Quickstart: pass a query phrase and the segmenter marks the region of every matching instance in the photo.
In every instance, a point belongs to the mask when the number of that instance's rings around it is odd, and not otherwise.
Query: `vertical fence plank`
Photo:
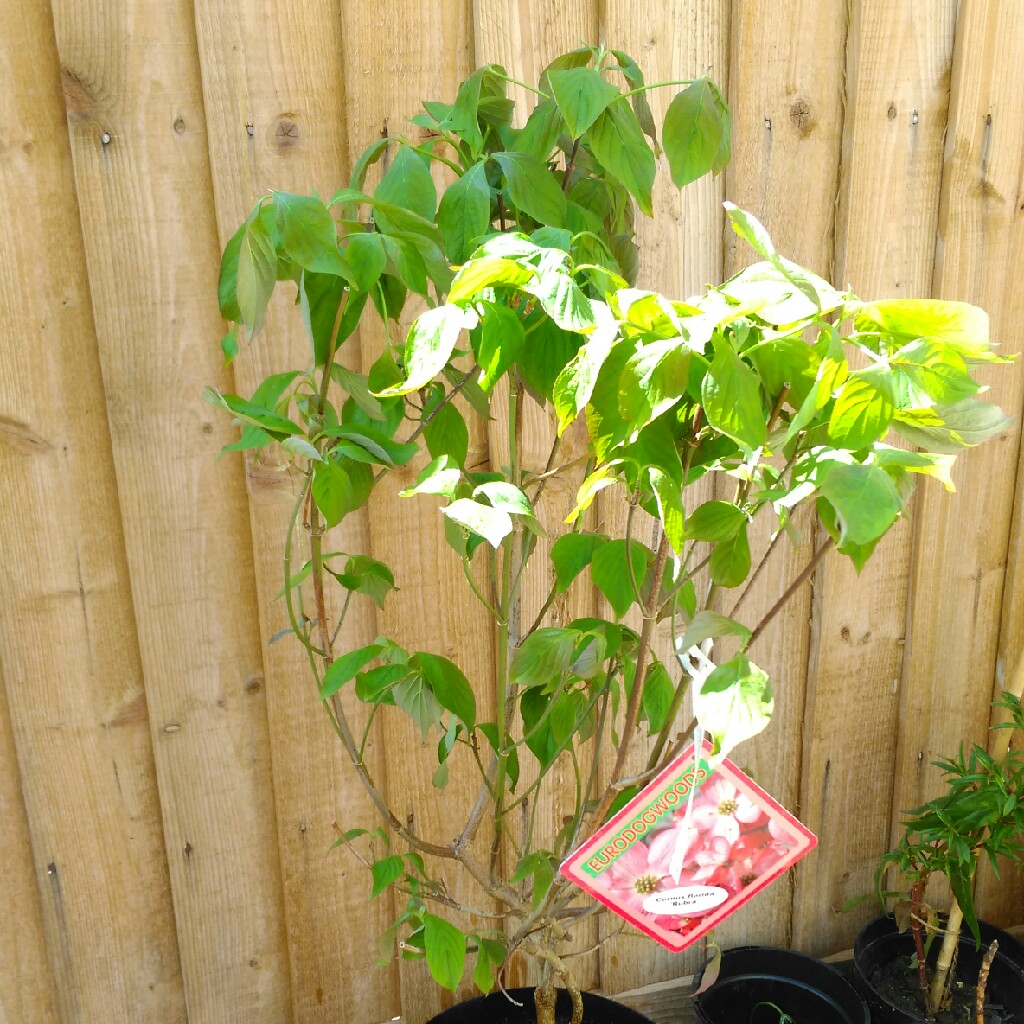
[[[344,850],[329,854],[335,821],[342,828],[376,823],[375,812],[349,765],[317,698],[304,651],[289,637],[264,649],[278,825],[295,1024],[384,1019],[399,1011],[393,972],[378,970],[376,937],[391,921],[391,899],[384,895],[368,906],[369,873]],[[221,244],[225,244],[259,196],[274,188],[330,196],[345,178],[347,114],[342,64],[352,44],[343,30],[336,3],[235,0],[230,4],[195,0],[196,21],[208,122],[208,140]],[[284,604],[277,596],[283,583],[282,550],[285,529],[300,483],[281,453],[260,452],[246,459],[262,644],[288,625]],[[248,397],[266,374],[307,366],[310,346],[288,295],[274,301],[264,332],[243,350],[233,366],[237,391]],[[338,644],[358,647],[371,641],[377,630],[373,610],[357,597]],[[327,550],[367,551],[367,517],[357,512],[329,534]],[[378,781],[386,774],[381,750],[371,741],[365,757]],[[359,352],[353,339],[342,350],[339,361],[358,369]],[[363,713],[346,694],[346,709],[359,729]]]
[[[680,192],[671,181],[666,159],[661,156],[653,199],[654,219],[636,216],[640,259],[638,287],[660,290],[672,299],[683,299],[721,281],[724,176],[702,178]],[[674,0],[654,6],[635,0],[611,0],[602,7],[602,37],[608,46],[624,50],[638,62],[648,83],[676,81],[709,74],[724,91],[728,88],[729,4],[721,0]],[[608,914],[600,923],[606,940],[600,951],[600,977],[603,990],[615,992],[684,974],[699,962],[699,948],[681,957],[664,950],[629,926],[622,932]],[[611,489],[597,498],[598,529],[621,536],[625,533],[625,506],[620,488]],[[673,677],[677,671],[668,621],[657,628],[655,646],[659,656]],[[674,85],[649,92],[655,123],[660,126],[670,100],[682,86]],[[653,549],[658,543],[650,521],[638,518],[637,538]],[[628,769],[642,770],[646,763],[646,744],[637,736]]]
[[[557,56],[598,38],[597,5],[588,0],[567,7],[552,0],[536,0],[524,5],[501,0],[475,0],[473,14],[477,65],[492,61],[504,66],[512,77],[535,86],[544,68]],[[562,817],[572,808],[574,782],[568,758],[558,759],[535,797],[535,847],[549,846],[561,826]],[[534,473],[544,471],[556,436],[551,407],[541,407],[527,395],[523,409],[523,466]],[[575,504],[575,494],[586,473],[582,465],[577,472],[551,479],[535,512],[551,538],[565,531],[564,520]],[[539,538],[532,557],[531,570],[522,585],[524,628],[528,628],[542,609],[552,582],[549,538]],[[592,949],[598,938],[597,922],[591,918],[572,927],[572,943],[566,947],[575,984],[584,989],[598,985],[598,960],[596,952],[579,955],[582,950]],[[544,622],[562,626],[575,618],[594,614],[594,591],[581,585],[555,601]],[[490,436],[492,465],[507,464],[507,402],[496,393]],[[567,464],[585,453],[585,433],[572,429],[563,436],[557,452],[557,464]],[[521,126],[538,97],[512,85],[509,93],[517,99],[516,123]],[[525,751],[520,791],[535,779],[533,756]],[[514,963],[516,983],[535,984],[538,980],[535,964],[529,972]]]
[[[57,997],[43,927],[43,913],[33,865],[33,855],[6,695],[0,673],[0,860],[3,864],[5,911],[0,917],[0,949],[5,953],[0,959],[0,1024],[58,1024]]]
[[[729,92],[734,118],[734,155],[727,172],[729,199],[763,220],[780,252],[826,277],[831,274],[834,248],[835,206],[843,126],[843,65],[845,57],[846,7],[844,0],[796,2],[785,6],[757,0],[733,8]],[[799,814],[801,752],[806,697],[811,587],[804,586],[773,622],[750,655],[772,678],[777,708],[768,729],[736,753],[758,782],[787,808]],[[746,623],[755,624],[806,566],[814,545],[814,519],[809,509],[794,520],[802,536],[798,548],[782,537],[741,607],[734,604],[738,594],[723,598]],[[788,946],[795,872],[790,871],[716,931],[716,941],[731,945],[754,941]],[[727,226],[725,248],[727,278],[757,257]],[[768,550],[774,524],[763,517],[751,532],[754,555]],[[754,54],[770,55],[766,60],[752,60]],[[720,496],[732,501],[732,487]],[[806,860],[795,871],[811,869]]]
[[[846,559],[830,553],[816,573],[800,805],[806,820],[822,839],[813,859],[796,879],[792,938],[795,947],[818,953],[849,946],[859,924],[875,912],[868,902],[855,913],[842,912],[847,899],[873,893],[875,865],[889,843],[891,770],[895,749],[912,527],[905,521],[880,543],[871,562],[858,577]],[[891,0],[867,0],[852,5],[847,48],[847,100],[839,196],[835,278],[859,295],[873,298],[929,295],[956,3],[947,2],[917,9]]]
[[[940,772],[930,764],[937,757],[953,757],[961,744],[988,743],[989,703],[1000,689],[995,682],[998,626],[1004,590],[1024,396],[1024,373],[1019,363],[1011,367],[985,367],[977,377],[993,387],[989,398],[1015,419],[1004,434],[958,460],[953,476],[959,494],[951,495],[938,488],[924,488],[917,503],[905,666],[902,681],[900,733],[895,765],[895,809],[914,807],[941,792]],[[1024,270],[1024,218],[1021,214],[1021,183],[1024,178],[1024,29],[1015,4],[1004,2],[961,5],[957,26],[933,290],[937,297],[975,302],[990,312],[992,337],[1006,356],[1024,351],[1019,325],[1024,314],[1024,300],[1017,285]],[[993,909],[999,905],[999,883],[989,878]]]
[[[276,844],[269,753],[244,492],[237,476],[223,473],[214,456],[233,434],[227,422],[199,403],[203,384],[224,377],[215,343],[221,324],[208,284],[216,275],[217,248],[191,6],[181,0],[150,9],[54,1],[57,44],[64,68],[77,82],[69,119],[76,180],[143,668],[145,674],[189,1014],[198,1019],[237,1015],[286,1019],[289,997],[278,866],[265,852]]]
[[[477,694],[478,718],[485,721],[494,716],[493,623],[467,587],[458,557],[444,542],[437,501],[424,495],[400,500],[398,490],[414,482],[421,463],[398,468],[378,484],[370,503],[370,533],[373,555],[392,566],[399,590],[390,595],[379,618],[380,631],[409,649],[425,649],[451,658],[463,670]],[[342,23],[347,52],[344,67],[352,157],[380,136],[419,138],[419,130],[407,120],[421,109],[421,100],[453,101],[460,80],[468,74],[472,61],[471,5],[465,0],[420,0],[365,9],[344,7]],[[422,738],[409,719],[395,714],[383,716],[382,743],[390,753],[387,791],[394,812],[420,836],[442,844],[454,840],[481,785],[473,760],[458,749],[452,754],[449,785],[443,790],[433,788],[429,772],[438,737]],[[452,1002],[452,996],[432,983],[424,961],[401,960],[401,1003],[404,1019],[416,1024]],[[479,907],[483,901],[478,889],[453,866],[440,863],[429,866],[446,878],[455,898]],[[488,455],[486,434],[476,417],[461,405],[470,430],[468,466],[486,466]],[[372,364],[384,345],[384,331],[369,317],[360,330],[364,371]],[[408,303],[395,339],[400,342],[421,307]],[[493,920],[483,920],[478,927],[494,928]],[[486,859],[487,848],[474,851]]]
[[[0,238],[0,460],[7,514],[0,535],[0,657],[31,838],[36,881],[61,1018],[66,1023],[183,1024],[186,1016],[143,687],[99,367],[51,16],[47,5],[31,4],[8,11],[0,41],[0,63],[6,80],[19,85],[0,94],[5,143],[0,154],[0,190],[5,198],[5,229]],[[19,931],[3,948],[4,958],[30,953],[29,923],[10,917],[7,903],[2,917]],[[54,1018],[43,992],[26,1020]]]

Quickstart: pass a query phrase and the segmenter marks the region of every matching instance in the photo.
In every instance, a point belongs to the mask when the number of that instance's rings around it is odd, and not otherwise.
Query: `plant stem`
[[[829,537],[814,554],[799,575],[753,629],[746,646],[751,647],[764,629],[785,605],[805,581],[810,577],[818,563],[835,544],[833,538]]]
[[[963,914],[959,904],[955,897],[951,896],[951,903],[942,944],[938,956],[930,987],[927,1008],[928,1016],[934,1016],[942,1003],[947,987],[951,967],[957,946],[963,918]]]
[[[918,976],[923,998],[927,1006],[928,992],[928,978],[921,917],[922,902],[927,881],[927,875],[923,875],[915,883],[911,891],[911,924],[918,964]]]
[[[984,1001],[988,978],[992,963],[998,950],[998,940],[993,940],[986,952],[979,970],[975,998],[975,1024],[984,1024]]]
[[[628,98],[636,94],[651,90],[658,88],[673,86],[688,86],[694,84],[694,80],[668,80],[644,85],[621,94],[620,99]]]
[[[638,717],[657,608],[657,601],[669,551],[669,542],[663,533],[656,554],[650,590],[645,608],[636,662],[634,681],[626,712],[620,744],[610,781],[593,817],[595,826],[603,822],[617,792],[615,784],[622,775]]]

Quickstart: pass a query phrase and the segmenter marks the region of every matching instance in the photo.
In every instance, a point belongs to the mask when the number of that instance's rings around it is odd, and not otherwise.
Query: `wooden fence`
[[[6,1],[0,44],[0,389],[0,1023],[367,1024],[401,1012],[416,1021],[441,1005],[419,962],[377,967],[376,935],[393,910],[384,896],[366,909],[367,873],[352,857],[327,853],[334,821],[370,820],[368,803],[344,769],[293,645],[265,643],[283,623],[277,545],[290,494],[287,474],[218,455],[232,428],[199,400],[206,383],[248,395],[267,368],[293,365],[305,344],[290,320],[273,314],[267,332],[228,370],[222,365],[215,288],[219,250],[257,196],[271,187],[331,193],[367,140],[403,131],[420,98],[447,98],[475,63],[495,60],[530,81],[554,53],[600,38],[635,55],[651,82],[711,73],[727,90],[735,119],[735,159],[720,178],[656,196],[657,226],[643,225],[643,281],[681,297],[734,271],[744,257],[722,223],[725,195],[764,219],[783,252],[869,297],[943,295],[985,305],[1006,353],[1024,348],[1024,21],[1014,0],[659,0],[390,0],[361,4],[331,0]],[[755,654],[777,680],[777,721],[738,758],[821,837],[818,852],[720,929],[719,942],[770,941],[822,953],[845,947],[871,908],[842,913],[844,901],[871,890],[874,861],[890,842],[897,813],[933,792],[932,757],[986,736],[992,697],[1011,679],[1024,639],[1024,547],[1018,418],[1005,434],[957,463],[955,496],[928,485],[861,577],[831,557]],[[400,636],[426,624],[469,674],[486,680],[490,635],[460,595],[430,508],[408,501],[397,518],[372,510],[343,540],[387,550],[402,587],[379,624]],[[605,942],[583,961],[582,982],[614,992],[688,972],[698,954],[673,957],[603,923]],[[422,793],[435,807],[418,826],[442,838],[448,805],[402,763],[398,734],[384,735],[369,754],[385,764],[391,793]],[[1024,877],[980,881],[984,913],[998,923],[1024,919]],[[993,399],[1019,418],[1024,400],[1022,367],[999,370]],[[798,551],[769,565],[757,599],[768,602],[802,567]],[[352,626],[354,644],[379,630],[370,616]]]

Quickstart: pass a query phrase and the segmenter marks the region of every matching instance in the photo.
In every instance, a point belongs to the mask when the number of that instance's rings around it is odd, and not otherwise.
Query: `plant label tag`
[[[726,758],[711,768],[711,745],[705,742],[696,761],[692,744],[561,865],[561,872],[572,882],[670,950],[681,951],[700,939],[814,848],[816,837]]]

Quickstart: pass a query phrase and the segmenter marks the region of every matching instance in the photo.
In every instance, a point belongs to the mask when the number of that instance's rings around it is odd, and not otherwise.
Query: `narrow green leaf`
[[[488,394],[519,355],[525,340],[525,331],[521,321],[514,311],[505,306],[483,303],[485,309],[479,332],[475,332],[477,362],[482,371],[479,385]]]
[[[647,673],[641,698],[643,710],[648,720],[651,734],[658,733],[665,727],[667,716],[674,694],[674,688],[667,671],[660,661],[656,661]]]
[[[441,199],[437,214],[437,222],[444,238],[445,250],[450,261],[455,264],[461,264],[471,255],[478,239],[489,230],[491,218],[491,192],[486,176],[485,164],[481,162],[475,164],[447,188]]]
[[[655,157],[647,143],[635,114],[627,103],[616,101],[600,114],[588,131],[587,137],[594,155],[601,164],[636,200],[642,211],[650,217],[652,213],[652,189],[656,171]]]
[[[678,483],[657,466],[649,466],[648,473],[652,489],[654,493],[658,510],[658,517],[662,523],[666,538],[677,556],[682,553],[686,535],[684,523],[685,514],[682,502],[681,489]]]
[[[266,223],[257,210],[251,218],[240,243],[237,270],[237,303],[241,321],[255,334],[261,329],[265,312],[277,278],[277,256]]]
[[[371,661],[378,657],[384,648],[382,644],[376,643],[348,652],[332,662],[325,674],[320,689],[320,699],[326,699],[336,693],[347,682],[351,680]]]
[[[237,292],[239,261],[242,242],[248,228],[248,222],[242,224],[228,242],[222,255],[218,285],[219,308],[223,319],[237,323],[243,319],[238,306]]]

